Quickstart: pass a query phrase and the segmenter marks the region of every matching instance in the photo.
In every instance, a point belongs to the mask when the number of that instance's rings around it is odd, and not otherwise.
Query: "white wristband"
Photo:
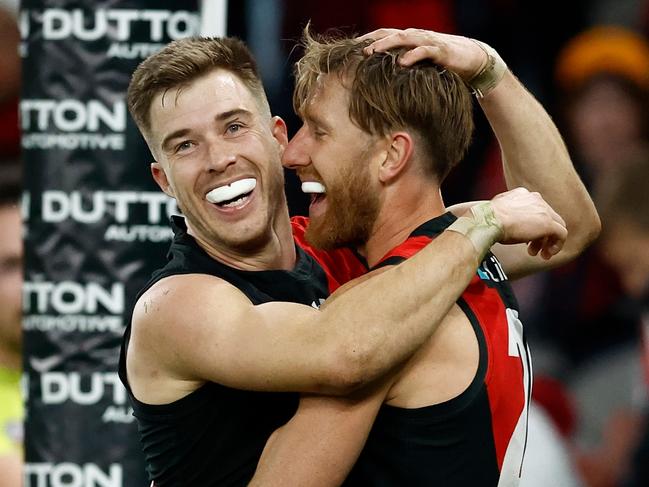
[[[484,202],[473,206],[471,209],[472,217],[461,216],[446,229],[452,231],[462,234],[469,239],[480,255],[484,256],[491,246],[501,238],[503,234],[503,227],[497,219],[490,202]]]
[[[486,44],[476,40],[472,39],[487,55],[487,62],[483,68],[467,82],[476,97],[482,98],[488,94],[502,79],[507,69],[507,66],[496,50]]]

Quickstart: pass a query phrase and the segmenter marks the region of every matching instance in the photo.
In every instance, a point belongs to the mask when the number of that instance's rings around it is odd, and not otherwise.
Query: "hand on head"
[[[470,80],[482,70],[487,62],[487,53],[473,40],[466,37],[410,28],[404,30],[383,28],[368,33],[358,38],[359,41],[372,40],[374,41],[365,48],[365,53],[383,52],[396,48],[412,48],[399,58],[400,63],[405,66],[409,66],[423,60],[428,59],[437,64],[456,73],[466,81]]]

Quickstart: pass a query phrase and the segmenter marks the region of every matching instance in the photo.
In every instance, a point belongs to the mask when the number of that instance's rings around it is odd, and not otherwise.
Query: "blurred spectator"
[[[649,153],[644,158],[630,166],[614,178],[610,191],[601,202],[604,231],[602,242],[605,256],[620,274],[625,290],[640,302],[642,311],[639,335],[642,346],[642,357],[645,383],[640,395],[643,403],[644,413],[641,421],[636,421],[636,431],[643,431],[639,438],[634,434],[630,434],[628,442],[621,445],[614,445],[625,449],[619,455],[632,459],[631,465],[625,464],[629,470],[622,472],[627,478],[625,485],[637,487],[649,485],[649,298],[649,198],[646,187],[649,183]],[[610,446],[605,453],[611,455]],[[635,455],[629,455],[629,451],[635,451]]]
[[[597,243],[570,265],[552,271],[543,280],[540,289],[532,290],[537,302],[527,323],[532,348],[535,352],[535,371],[548,373],[561,378],[574,406],[575,427],[572,443],[578,453],[585,482],[592,487],[617,485],[626,468],[629,451],[639,424],[637,415],[631,412],[640,375],[640,354],[637,337],[640,307],[625,289],[623,280],[627,279],[610,259],[604,258],[602,243]],[[648,146],[649,43],[640,35],[620,27],[595,27],[576,36],[567,43],[558,56],[555,73],[560,103],[559,122],[571,154],[599,209],[617,176],[628,171],[630,161],[646,153]],[[545,405],[554,419],[562,419],[552,398]],[[604,229],[610,223],[603,219]]]
[[[22,363],[21,348],[22,337],[21,327],[22,311],[21,307],[22,271],[22,226],[19,205],[21,190],[20,186],[19,168],[5,166],[0,169],[0,227],[2,231],[0,239],[0,487],[13,487],[22,485],[21,477],[23,426],[23,407],[19,383]]]
[[[597,203],[615,173],[623,170],[627,162],[645,151],[648,145],[647,126],[649,119],[647,100],[649,89],[649,46],[644,38],[630,31],[617,27],[596,27],[577,36],[564,47],[557,60],[556,75],[562,102],[559,122],[574,161]],[[554,362],[555,372],[561,373],[583,364],[602,353],[615,351],[616,347],[632,343],[639,314],[623,290],[617,273],[601,255],[599,246],[595,245],[572,264],[554,271],[548,277],[539,296],[537,311],[529,323],[536,342],[544,342],[556,355]]]
[[[638,34],[619,27],[603,26],[594,28],[575,37],[564,49],[557,60],[556,75],[558,84],[563,97],[563,119],[570,148],[596,198],[609,179],[610,172],[620,170],[621,166],[641,154],[649,145],[649,112],[648,108],[649,80],[649,42]]]

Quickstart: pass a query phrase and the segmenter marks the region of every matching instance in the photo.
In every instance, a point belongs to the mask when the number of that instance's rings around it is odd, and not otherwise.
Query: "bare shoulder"
[[[237,288],[217,277],[200,274],[187,274],[167,277],[157,282],[140,297],[135,306],[131,324],[132,328],[127,357],[127,370],[131,387],[138,398],[144,398],[151,402],[163,402],[180,397],[209,379],[195,366],[195,361],[205,354],[210,354],[217,345],[220,325],[226,326],[239,312],[253,304]]]
[[[238,303],[242,305],[251,305],[250,301],[235,287],[229,283],[217,277],[204,274],[185,274],[167,277],[157,282],[140,297],[135,306],[133,316],[133,328],[145,333],[150,329],[156,333],[158,328],[164,326],[170,333],[177,326],[184,326],[204,316],[213,316],[213,312],[227,313],[235,308]]]
[[[468,318],[456,303],[449,311],[434,334],[408,362],[402,370],[388,395],[388,404],[399,407],[422,407],[447,401],[461,394],[472,382],[477,371],[480,353],[476,334]]]

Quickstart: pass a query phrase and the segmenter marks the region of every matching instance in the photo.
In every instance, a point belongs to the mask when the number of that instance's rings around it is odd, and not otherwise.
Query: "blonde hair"
[[[426,170],[441,182],[449,172],[463,157],[470,142],[473,130],[472,103],[469,90],[459,76],[430,62],[420,62],[410,67],[400,66],[398,56],[403,53],[403,49],[365,55],[362,49],[371,42],[360,42],[353,38],[313,36],[306,27],[303,38],[304,55],[295,65],[296,88],[293,99],[295,111],[300,115],[314,93],[317,80],[319,75],[336,74],[350,93],[349,115],[352,122],[371,135],[385,135],[393,130],[410,129],[419,135],[425,150]]]

